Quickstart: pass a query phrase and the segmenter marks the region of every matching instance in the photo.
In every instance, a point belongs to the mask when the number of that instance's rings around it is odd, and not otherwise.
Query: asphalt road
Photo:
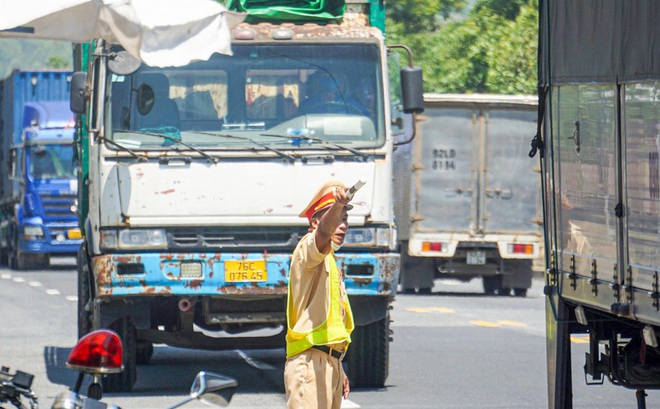
[[[466,283],[437,280],[432,295],[398,295],[392,312],[394,337],[390,352],[390,372],[386,388],[374,390],[354,389],[343,408],[547,408],[543,282],[537,279],[526,298],[483,296],[479,279]],[[34,374],[33,388],[39,397],[41,408],[51,407],[56,395],[75,383],[75,373],[63,367],[70,349],[76,342],[76,285],[75,260],[62,259],[53,269],[45,271],[16,272],[0,266],[0,364]],[[165,408],[185,398],[195,374],[200,370],[215,371],[238,379],[239,387],[230,408],[285,408],[282,379],[284,350],[238,350],[218,352],[180,349],[157,345],[150,365],[138,367],[138,380],[131,394],[106,394],[103,400],[125,408]],[[586,386],[582,369],[586,346],[584,338],[577,337],[573,340],[574,408],[636,408],[635,392],[610,385]],[[647,401],[648,408],[660,406],[660,393],[649,391]],[[195,402],[186,408],[208,407]]]

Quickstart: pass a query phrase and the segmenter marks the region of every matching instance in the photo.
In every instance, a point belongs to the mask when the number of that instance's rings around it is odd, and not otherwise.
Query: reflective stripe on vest
[[[287,344],[286,348],[287,358],[298,354],[306,350],[315,345],[323,345],[340,343],[344,342],[347,349],[351,341],[350,335],[354,328],[354,323],[350,304],[347,296],[345,301],[341,300],[340,279],[340,273],[332,252],[325,259],[326,268],[330,277],[329,294],[330,306],[328,315],[323,323],[310,331],[305,333],[297,332],[292,329],[292,322],[290,314],[291,298],[291,291],[290,287],[288,292],[287,313],[287,333],[286,338]],[[342,306],[345,314],[345,319],[342,319]]]

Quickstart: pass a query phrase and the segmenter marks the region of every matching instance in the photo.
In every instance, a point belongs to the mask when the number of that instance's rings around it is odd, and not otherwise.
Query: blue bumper
[[[237,253],[140,253],[138,254],[118,254],[97,256],[92,259],[92,267],[96,282],[96,291],[99,298],[108,298],[128,296],[159,295],[199,296],[242,295],[285,295],[287,291],[289,267],[291,259],[291,254]],[[340,269],[346,273],[345,283],[348,293],[354,295],[381,296],[394,296],[397,287],[399,271],[399,255],[395,253],[347,253],[336,256]],[[243,275],[243,282],[231,282],[232,276],[228,268],[234,261],[265,263],[265,274],[260,276],[261,281],[251,281]]]
[[[71,237],[75,231],[78,236],[80,232],[76,221],[71,223],[59,223],[52,225],[42,225],[44,232],[44,239],[38,239],[26,240],[22,238],[19,241],[19,247],[21,251],[25,253],[52,254],[76,254],[83,240],[77,238],[73,239]],[[19,231],[22,231],[22,226],[19,226]]]

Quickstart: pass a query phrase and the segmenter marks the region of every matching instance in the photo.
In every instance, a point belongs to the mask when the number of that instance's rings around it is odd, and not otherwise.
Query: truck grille
[[[42,204],[46,218],[53,220],[70,220],[75,218],[76,212],[72,210],[77,199],[77,195],[60,195],[56,196],[52,195],[42,194],[41,199]]]
[[[189,250],[198,249],[208,250],[269,248],[286,249],[292,250],[307,231],[307,228],[295,227],[267,228],[248,228],[244,227],[228,228],[175,229],[169,229],[167,234],[170,249],[185,249]]]

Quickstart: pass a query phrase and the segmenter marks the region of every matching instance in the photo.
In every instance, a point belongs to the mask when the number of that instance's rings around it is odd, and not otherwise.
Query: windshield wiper
[[[126,152],[138,160],[138,162],[143,162],[148,160],[146,156],[147,155],[140,155],[136,153],[130,149],[107,138],[103,137],[104,138],[99,138],[99,142],[106,143],[118,148],[121,150]]]
[[[207,132],[198,131],[194,131],[195,133],[205,135],[229,138],[230,139],[236,139],[241,140],[248,141],[264,149],[275,153],[284,158],[288,160],[292,163],[297,159],[293,156],[279,150],[260,143],[250,138],[237,136],[235,135],[219,133]]]
[[[319,138],[302,135],[288,136],[289,135],[272,134],[262,133],[261,136],[275,137],[276,138],[293,140],[297,139],[301,139],[314,142],[318,142],[322,144],[328,145],[341,150],[345,150],[350,152],[356,155],[361,157],[363,161],[367,161],[371,156],[354,148],[347,147]]]
[[[147,132],[132,130],[127,130],[117,129],[116,132],[133,133],[144,135],[152,136],[167,140],[182,145],[191,150],[198,153],[210,162],[215,163],[219,162],[218,158],[213,157],[203,151],[196,148],[186,143],[179,139],[170,136],[157,133]]]

